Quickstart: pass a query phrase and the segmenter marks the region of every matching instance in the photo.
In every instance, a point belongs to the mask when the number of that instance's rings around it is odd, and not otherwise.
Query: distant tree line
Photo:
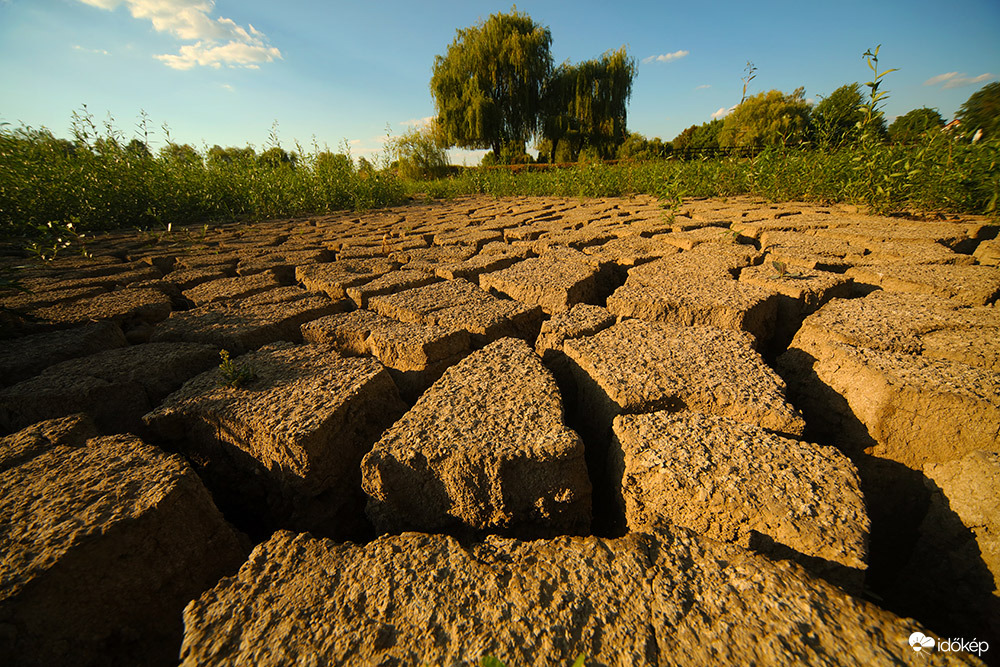
[[[460,30],[445,54],[436,56],[430,86],[438,114],[430,126],[408,137],[400,146],[403,163],[410,158],[411,171],[431,175],[444,169],[444,148],[490,149],[482,164],[515,164],[533,161],[525,149],[533,139],[539,162],[571,163],[582,159],[651,159],[671,156],[701,156],[722,153],[749,154],[773,146],[810,146],[830,151],[862,141],[909,143],[946,125],[937,109],[915,109],[887,124],[879,102],[887,93],[877,91],[880,75],[864,85],[872,89],[868,98],[859,82],[843,85],[813,105],[805,99],[802,87],[789,94],[774,90],[746,96],[746,84],[754,78],[756,69],[749,63],[743,98],[725,117],[689,127],[672,140],[650,139],[627,130],[627,107],[637,66],[623,47],[590,61],[553,66],[550,50],[552,39],[550,31],[515,9],[508,14],[498,13],[474,26]],[[958,113],[953,137],[969,140],[1000,135],[1000,83],[991,83],[971,96]],[[877,65],[878,48],[870,57],[868,66]]]
[[[670,153],[685,155],[707,155],[712,153],[759,149],[776,146],[811,146],[821,149],[835,149],[856,144],[867,131],[878,142],[907,143],[917,142],[928,132],[941,131],[945,126],[945,120],[936,109],[925,108],[913,109],[887,125],[883,112],[877,112],[866,126],[865,98],[859,83],[852,83],[838,88],[813,106],[804,100],[802,88],[788,94],[773,90],[748,97],[723,118],[688,127],[667,144]],[[970,141],[977,138],[1000,137],[1000,83],[992,83],[972,95],[957,114],[958,125],[953,131],[954,138]]]

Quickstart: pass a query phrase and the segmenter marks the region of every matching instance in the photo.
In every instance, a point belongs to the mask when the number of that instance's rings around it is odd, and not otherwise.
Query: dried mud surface
[[[1000,283],[995,223],[971,215],[921,220],[867,216],[848,206],[764,202],[743,198],[686,201],[673,215],[652,198],[590,199],[469,197],[372,211],[176,230],[163,236],[116,232],[93,240],[90,258],[64,257],[45,265],[29,264],[11,248],[0,259],[27,290],[0,294],[0,664],[428,664],[475,665],[487,653],[511,664],[569,664],[582,653],[588,665],[761,664],[993,664],[1000,658],[1000,573],[997,492],[1000,485]],[[910,648],[913,633],[990,643],[983,655]]]

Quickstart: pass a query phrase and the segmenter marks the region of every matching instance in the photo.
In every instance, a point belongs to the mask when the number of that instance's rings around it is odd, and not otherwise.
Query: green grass
[[[100,137],[85,118],[90,130],[77,129],[75,142],[57,139],[49,131],[0,126],[0,237],[32,239],[47,244],[65,242],[67,228],[79,235],[110,229],[164,227],[168,225],[247,217],[252,219],[320,213],[348,209],[364,210],[396,204],[405,197],[402,180],[386,170],[356,167],[351,161],[328,153],[299,151],[294,162],[266,159],[253,153],[217,160],[184,146],[172,144],[155,156],[136,140],[127,144],[110,128]]]
[[[379,169],[364,161],[359,168],[348,157],[320,151],[285,153],[276,144],[260,155],[250,150],[224,156],[170,143],[154,156],[139,139],[127,143],[110,125],[98,133],[90,116],[74,114],[74,142],[56,138],[47,131],[0,124],[0,238],[13,239],[40,259],[49,259],[69,248],[85,250],[84,237],[100,231],[118,229],[153,229],[218,220],[250,220],[376,208],[395,204],[416,193],[445,199],[461,195],[602,197],[647,194],[662,198],[666,206],[691,197],[754,195],[772,201],[848,202],[877,213],[938,212],[997,215],[1000,185],[1000,137],[973,144],[952,139],[944,133],[931,133],[919,144],[900,145],[869,142],[833,150],[810,148],[769,148],[752,157],[722,156],[709,159],[603,162],[584,162],[570,167],[539,170],[519,168],[463,169],[456,176],[430,181],[405,181],[387,167],[387,157]]]
[[[651,194],[673,203],[677,198],[752,195],[771,201],[845,202],[859,205],[876,213],[925,212],[971,213],[996,215],[1000,186],[1000,138],[976,144],[953,141],[938,132],[916,145],[875,144],[828,151],[806,148],[769,148],[750,158],[729,157],[695,160],[670,159],[644,162],[594,163],[540,170],[492,169],[470,169],[453,178],[425,182],[407,182],[409,193],[423,192],[439,199],[475,193],[497,196],[542,195],[577,197],[600,197]]]

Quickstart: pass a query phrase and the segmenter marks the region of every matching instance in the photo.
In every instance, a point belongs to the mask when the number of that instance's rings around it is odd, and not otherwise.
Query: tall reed
[[[285,153],[278,145],[259,155],[248,149],[215,156],[210,150],[202,153],[189,146],[169,143],[154,156],[143,139],[126,142],[110,122],[100,131],[85,110],[74,115],[73,141],[56,138],[48,130],[0,125],[0,237],[32,236],[73,221],[78,232],[162,225],[246,216],[260,218],[380,207],[399,202],[405,196],[402,181],[389,170],[359,169],[348,157],[323,151]],[[271,159],[271,151],[276,150],[289,159]]]

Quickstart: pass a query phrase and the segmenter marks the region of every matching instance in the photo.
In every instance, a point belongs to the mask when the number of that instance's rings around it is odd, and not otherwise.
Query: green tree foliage
[[[126,145],[125,150],[132,155],[142,158],[148,158],[152,156],[147,144],[144,141],[137,138],[134,138]]]
[[[160,149],[160,157],[166,162],[181,165],[193,166],[202,164],[202,157],[195,148],[188,144],[183,144],[169,143]]]
[[[809,139],[811,128],[810,106],[804,99],[804,88],[798,88],[789,96],[776,89],[749,97],[725,117],[718,139],[720,146],[724,148],[758,147],[799,144]]]
[[[618,148],[616,157],[620,159],[629,159],[644,160],[668,157],[672,150],[671,142],[663,142],[661,138],[657,137],[649,139],[638,133],[631,133]]]
[[[721,119],[713,119],[712,121],[698,125],[693,125],[687,128],[670,142],[673,151],[685,157],[705,155],[711,155],[717,152],[720,146],[719,141],[719,136],[724,124]]]
[[[545,138],[541,138],[535,143],[535,148],[538,152],[537,163],[560,163],[569,162],[573,159],[570,154],[568,142],[560,142],[558,152],[554,154],[552,140]]]
[[[513,10],[510,14],[497,13],[475,26],[460,30],[444,56],[436,56],[430,86],[436,105],[438,122],[446,144],[468,148],[491,148],[495,155],[500,155],[504,145],[514,141],[522,145],[538,133],[544,84],[552,72],[551,34],[548,28],[538,25],[525,14]]]
[[[977,130],[982,129],[983,138],[994,138],[1000,136],[1000,82],[995,82],[987,85],[971,95],[969,99],[963,104],[956,118],[961,121],[961,128],[964,135],[971,138]]]
[[[208,152],[207,156],[209,164],[215,165],[230,164],[237,164],[255,161],[257,157],[253,148],[249,147],[240,148],[232,147],[223,148],[218,145],[214,145]]]
[[[601,58],[576,64],[565,63],[555,70],[545,87],[542,133],[551,143],[550,159],[556,161],[561,141],[569,142],[571,156],[576,156],[583,148],[589,148],[591,153],[605,159],[613,157],[618,146],[626,140],[627,103],[632,91],[632,85],[636,72],[635,62],[623,48],[603,54]]]
[[[481,158],[480,166],[510,165],[529,164],[533,162],[531,155],[526,152],[524,144],[520,142],[507,142],[502,145],[499,155],[490,150]]]
[[[865,117],[861,106],[865,102],[860,84],[856,82],[840,87],[819,102],[812,111],[812,117],[818,142],[823,146],[837,147],[854,143],[860,136],[860,127]]]
[[[354,171],[354,167],[353,162],[349,156],[343,153],[339,153],[335,154],[329,151],[322,151],[317,154],[315,160],[315,169],[318,171],[341,172],[349,174]]]
[[[448,158],[439,134],[434,126],[419,128],[412,128],[403,135],[392,142],[391,148],[397,164],[397,168],[401,177],[412,180],[424,180],[442,177],[446,173],[448,166]]]
[[[944,126],[944,120],[935,109],[925,108],[915,109],[895,119],[888,129],[888,134],[893,142],[912,142],[917,140],[926,132],[930,130],[938,130]]]
[[[276,167],[285,166],[294,167],[296,162],[296,156],[287,152],[279,146],[274,146],[261,153],[258,159],[264,165],[271,167]]]

